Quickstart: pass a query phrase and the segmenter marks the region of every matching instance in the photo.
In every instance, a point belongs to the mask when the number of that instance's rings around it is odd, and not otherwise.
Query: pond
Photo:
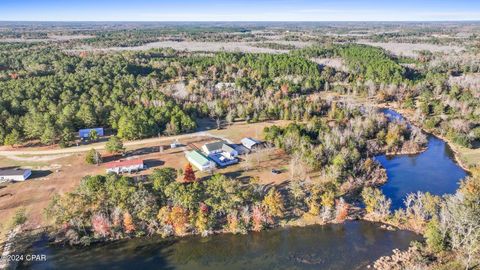
[[[403,201],[409,193],[413,193],[418,191],[427,192],[436,195],[454,193],[459,185],[459,181],[468,174],[455,162],[453,152],[446,142],[432,135],[428,135],[428,146],[427,150],[419,154],[413,155],[402,155],[388,156],[384,155],[376,156],[376,160],[378,160],[386,170],[388,179],[386,184],[381,187],[384,194],[392,200],[392,208],[397,209],[404,206]],[[403,120],[402,116],[393,110],[385,109],[384,112],[389,119]]]
[[[381,256],[390,254],[393,248],[403,249],[408,247],[410,241],[420,239],[419,235],[406,231],[390,231],[382,229],[378,224],[360,221],[353,221],[342,224],[336,224],[321,226],[317,225],[313,226],[278,229],[245,235],[222,234],[204,238],[195,236],[175,239],[162,239],[157,237],[128,240],[82,248],[50,246],[43,242],[38,242],[29,252],[35,254],[47,254],[47,261],[21,265],[18,269],[193,269],[197,270],[208,269],[320,269],[364,269],[376,259]]]

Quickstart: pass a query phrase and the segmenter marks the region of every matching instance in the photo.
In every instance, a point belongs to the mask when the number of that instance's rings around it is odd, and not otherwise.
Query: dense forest
[[[289,54],[262,54],[220,53],[206,55],[177,52],[170,49],[110,54],[68,54],[58,49],[47,49],[44,45],[32,43],[23,45],[6,43],[0,49],[0,85],[2,89],[0,142],[11,145],[27,140],[39,140],[46,145],[61,141],[63,146],[71,143],[73,132],[82,127],[102,126],[116,130],[123,139],[135,139],[162,134],[175,134],[195,129],[194,117],[210,117],[232,121],[237,118],[255,121],[262,119],[289,119],[300,120],[315,115],[317,105],[309,101],[312,94],[324,90],[374,97],[379,102],[398,101],[407,109],[416,110],[415,119],[424,127],[446,136],[461,145],[471,147],[477,143],[480,135],[477,92],[472,89],[448,84],[448,78],[427,62],[422,64],[419,70],[413,71],[400,65],[401,59],[394,58],[381,49],[363,45],[330,45],[309,47],[293,51]],[[319,68],[309,57],[341,57],[351,72],[338,71],[329,67]]]
[[[61,140],[66,146],[71,142],[73,134],[78,128],[100,126],[116,129],[120,137],[127,139],[135,139],[156,135],[161,133],[174,134],[193,130],[196,126],[193,118],[218,114],[223,117],[228,106],[245,105],[242,117],[258,118],[261,108],[254,111],[251,107],[255,98],[259,98],[267,91],[283,89],[286,96],[295,93],[306,93],[321,88],[325,80],[315,64],[302,58],[287,55],[221,54],[210,56],[189,57],[169,50],[158,50],[145,53],[81,56],[69,55],[57,50],[38,48],[19,48],[15,55],[5,53],[12,47],[7,45],[3,47],[0,62],[9,69],[2,71],[1,91],[2,125],[0,132],[0,141],[10,145],[17,144],[23,140],[37,139],[46,144],[51,144]],[[248,92],[251,96],[250,102],[226,104],[227,100],[218,98],[228,96],[227,92],[209,97],[214,91],[197,91],[197,83],[209,81],[207,83],[224,82],[233,83],[244,92]],[[191,97],[183,100],[165,95],[164,86],[176,81],[183,81],[187,83]],[[270,108],[269,117],[280,118],[279,108]],[[210,102],[219,109],[210,110]],[[194,96],[198,94],[203,102],[199,102]]]

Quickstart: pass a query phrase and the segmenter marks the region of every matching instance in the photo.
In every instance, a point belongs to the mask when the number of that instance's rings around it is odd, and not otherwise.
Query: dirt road
[[[106,142],[100,142],[87,145],[58,149],[44,150],[18,150],[0,151],[0,156],[11,157],[9,156],[28,155],[50,155],[69,154],[76,153],[85,152],[93,148],[97,150],[101,150],[105,149]],[[211,134],[210,132],[201,131],[197,132],[173,136],[151,138],[140,140],[123,142],[125,147],[139,145],[155,143],[166,142],[172,142],[178,140],[195,137],[208,137],[221,139],[225,140],[229,143],[229,140],[221,136]]]

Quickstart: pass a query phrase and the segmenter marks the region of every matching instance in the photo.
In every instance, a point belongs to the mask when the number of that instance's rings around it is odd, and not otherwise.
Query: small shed
[[[0,181],[24,181],[30,177],[32,172],[28,169],[7,169],[5,170],[0,170]]]
[[[170,145],[170,148],[173,148],[171,149],[179,147],[181,145],[178,140],[173,141]]]
[[[129,173],[138,171],[142,170],[146,168],[142,159],[132,159],[130,160],[122,160],[110,162],[105,164],[107,168],[106,171],[108,173],[118,173],[116,174],[125,173]]]
[[[261,145],[261,142],[258,141],[249,137],[246,137],[241,140],[242,145],[246,147],[247,149],[252,150]]]
[[[97,132],[98,136],[104,136],[104,129],[102,128],[89,128],[85,129],[80,129],[79,132],[79,136],[81,139],[85,139],[89,137],[91,131],[93,130]]]
[[[209,159],[200,152],[196,150],[194,150],[186,153],[186,157],[189,162],[201,171],[207,171],[215,169],[215,163]]]

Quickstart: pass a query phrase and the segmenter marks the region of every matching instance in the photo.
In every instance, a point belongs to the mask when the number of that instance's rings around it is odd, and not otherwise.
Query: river
[[[20,269],[175,269],[183,270],[224,269],[234,270],[239,269],[332,269],[339,270],[364,269],[380,256],[389,255],[394,248],[405,249],[412,240],[420,240],[420,236],[408,231],[390,231],[382,229],[378,224],[361,221],[350,221],[343,224],[317,225],[305,227],[283,228],[244,235],[221,234],[204,238],[196,236],[166,239],[155,237],[126,240],[83,248],[53,246],[44,241],[37,242],[28,252],[32,254],[47,254],[47,262],[26,262],[20,265]],[[434,194],[452,193],[457,189],[459,180],[467,174],[454,162],[452,152],[445,142],[433,136],[428,136],[428,150],[418,155],[404,155],[389,157],[383,155],[375,157],[387,170],[388,181],[381,189],[392,201],[392,208],[400,208],[407,193],[419,191],[428,191]],[[402,120],[401,115],[389,109],[387,116],[391,119]]]
[[[182,238],[162,239],[158,237],[126,240],[83,248],[49,246],[43,241],[36,243],[30,252],[37,254],[47,254],[47,261],[21,265],[19,269],[177,269],[181,270],[226,269],[232,270],[241,269],[362,269],[379,257],[390,254],[392,249],[397,248],[403,249],[408,247],[410,241],[420,239],[419,235],[406,231],[388,231],[380,228],[378,224],[361,221],[354,221],[343,224],[319,225],[304,227],[284,228],[243,235],[222,234],[204,238],[197,236],[193,236]]]

